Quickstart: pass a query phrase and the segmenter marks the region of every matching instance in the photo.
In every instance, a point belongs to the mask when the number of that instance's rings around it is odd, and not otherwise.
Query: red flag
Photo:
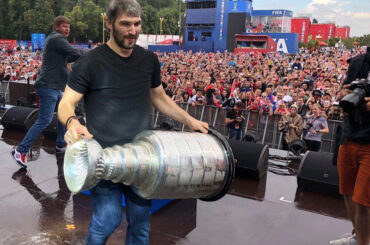
[[[236,84],[236,79],[234,79],[234,80],[231,87],[231,94],[234,92]]]

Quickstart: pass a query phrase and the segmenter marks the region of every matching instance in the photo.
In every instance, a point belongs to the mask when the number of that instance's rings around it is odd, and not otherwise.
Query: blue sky
[[[348,25],[351,27],[351,36],[361,36],[365,34],[370,34],[370,0],[253,0],[253,6],[255,10],[264,9],[285,9],[294,11],[294,15],[301,14],[311,15],[312,19],[314,16],[320,22],[334,22],[339,26]]]

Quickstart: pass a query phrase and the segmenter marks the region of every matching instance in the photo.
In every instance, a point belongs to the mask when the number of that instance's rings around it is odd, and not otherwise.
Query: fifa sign
[[[297,33],[263,33],[270,36],[277,44],[277,51],[281,53],[282,54],[294,54],[298,53],[298,48],[299,34]]]
[[[289,53],[286,41],[284,40],[286,39],[273,39],[277,44],[277,52],[283,53],[286,54],[284,53]]]

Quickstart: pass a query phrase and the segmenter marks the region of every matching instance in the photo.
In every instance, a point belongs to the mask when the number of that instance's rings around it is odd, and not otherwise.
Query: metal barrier
[[[278,129],[278,123],[281,117],[277,115],[269,116],[266,114],[260,115],[255,111],[242,110],[242,114],[246,119],[241,126],[243,134],[243,137],[249,131],[258,136],[257,142],[271,146],[269,147],[279,149],[281,146],[282,134]],[[228,109],[223,109],[213,106],[209,106],[197,105],[193,106],[187,103],[178,103],[179,106],[196,119],[206,122],[226,137],[228,136],[228,129],[225,120]],[[341,124],[341,121],[328,120],[329,134],[325,134],[322,138],[321,151],[326,152],[333,152],[334,148],[335,136],[336,129],[339,124]],[[161,123],[166,117],[158,112],[154,112],[153,121],[154,128],[159,128]],[[174,122],[174,130],[183,131],[191,131],[188,127],[178,122]]]

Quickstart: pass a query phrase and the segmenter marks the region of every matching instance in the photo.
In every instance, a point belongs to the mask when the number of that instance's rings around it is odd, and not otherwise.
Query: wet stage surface
[[[159,245],[179,244],[187,245],[314,245],[328,244],[328,241],[352,230],[351,223],[347,220],[342,199],[303,191],[297,189],[297,180],[295,176],[283,176],[269,172],[261,181],[250,180],[242,176],[236,177],[228,194],[219,201],[209,203],[198,200],[178,200],[171,203],[151,216],[150,244]],[[19,144],[25,132],[7,131],[0,130],[2,140],[0,142],[0,245],[52,244],[85,244],[84,240],[91,216],[91,204],[88,196],[82,194],[72,195],[66,186],[63,175],[63,155],[55,154],[55,144],[50,140],[40,138],[33,148],[33,160],[27,170],[21,170],[11,157],[10,153],[14,145]],[[107,244],[123,244],[127,223],[124,215],[121,225],[110,238]]]

